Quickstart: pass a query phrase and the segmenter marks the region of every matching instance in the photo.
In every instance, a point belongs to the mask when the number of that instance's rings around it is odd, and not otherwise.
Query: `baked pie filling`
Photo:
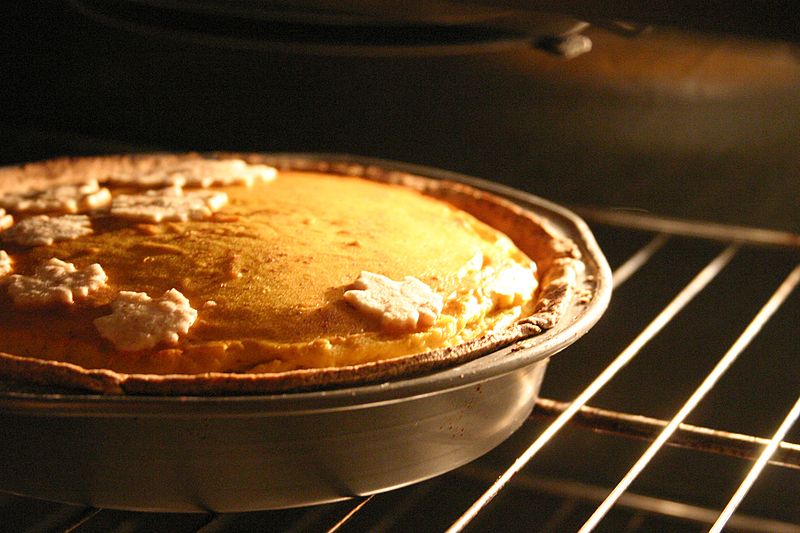
[[[0,234],[0,352],[14,357],[68,363],[84,369],[103,369],[125,374],[161,375],[222,373],[257,374],[361,365],[454,346],[503,331],[541,308],[541,275],[534,260],[519,249],[510,238],[459,207],[403,185],[314,170],[282,170],[233,158],[213,160],[196,157],[178,161],[157,160],[115,174],[86,167],[86,176],[69,176],[76,183],[6,193],[0,203],[14,220]]]

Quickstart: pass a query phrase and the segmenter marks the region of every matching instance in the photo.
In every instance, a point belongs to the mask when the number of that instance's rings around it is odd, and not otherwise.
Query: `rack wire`
[[[309,509],[220,515],[170,515],[134,513],[31,502],[17,496],[0,500],[0,523],[19,513],[20,506],[46,506],[40,520],[27,524],[27,531],[156,531],[167,522],[169,529],[212,533],[263,528],[283,531],[403,531],[412,523],[422,530],[456,532],[498,523],[506,531],[675,530],[800,532],[800,501],[790,495],[800,487],[800,445],[786,440],[800,436],[790,428],[800,414],[800,399],[781,399],[782,413],[773,408],[758,409],[758,421],[752,427],[773,429],[762,435],[689,422],[730,370],[744,359],[746,371],[752,374],[751,392],[760,388],[797,394],[796,367],[770,372],[785,384],[755,383],[757,374],[800,355],[800,336],[797,327],[798,290],[800,284],[800,235],[768,230],[706,224],[588,208],[580,213],[593,225],[614,266],[615,291],[628,284],[638,285],[620,300],[620,308],[641,307],[635,315],[647,316],[646,323],[604,330],[617,332],[615,338],[599,350],[606,366],[587,365],[588,384],[582,385],[570,401],[540,398],[526,426],[506,443],[486,457],[439,478],[380,495]],[[644,379],[635,359],[677,335],[680,344],[687,331],[684,315],[706,297],[712,308],[721,295],[746,293],[728,319],[723,308],[715,321],[731,327],[714,326],[726,331],[713,332],[701,374],[681,385],[679,406],[657,417],[588,404],[595,400],[609,402],[606,390],[620,376],[633,372],[631,380]],[[689,487],[680,481],[642,483],[658,462],[669,462],[667,450],[688,450],[703,462],[720,463],[723,474],[709,474],[711,502],[688,502],[689,495],[673,494]],[[613,459],[611,470],[616,480],[570,480],[581,473],[564,467],[553,468],[576,444],[596,438],[628,450]],[[755,503],[745,510],[749,493],[757,488],[766,494],[759,501],[774,499],[781,510]],[[655,303],[663,297],[640,293],[654,278],[659,280],[660,293],[669,294],[665,305]],[[673,356],[674,372],[682,376],[683,366],[698,366],[694,360]],[[531,515],[524,507],[536,501],[539,514]],[[674,279],[659,277],[665,269],[675,269]],[[591,353],[591,339],[575,343]],[[624,346],[614,354],[605,347],[616,343]],[[566,360],[580,357],[576,352],[557,356]],[[775,346],[783,348],[768,353],[759,361],[757,356]],[[746,291],[737,288],[743,280],[750,285]],[[573,390],[580,377],[571,376]],[[558,458],[545,457],[554,449]],[[650,442],[644,450],[636,442]],[[711,351],[724,346],[716,356]]]

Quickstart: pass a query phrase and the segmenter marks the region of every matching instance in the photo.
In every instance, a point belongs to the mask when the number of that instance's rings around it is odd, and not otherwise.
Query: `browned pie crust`
[[[269,164],[285,170],[313,170],[352,176],[404,185],[449,202],[509,236],[521,250],[536,261],[541,278],[535,311],[504,331],[486,335],[460,345],[392,359],[344,367],[289,371],[277,373],[215,373],[180,375],[125,374],[103,369],[87,369],[72,364],[19,356],[0,352],[0,377],[13,381],[107,394],[150,394],[179,395],[250,394],[309,390],[369,383],[416,375],[471,360],[516,342],[538,335],[554,326],[562,317],[576,294],[578,277],[583,268],[579,249],[573,241],[557,235],[546,220],[502,198],[460,183],[432,179],[377,167],[350,163],[334,163],[299,157],[283,157],[258,154],[220,153],[213,156],[220,158],[238,157],[252,163]],[[177,162],[205,157],[197,153],[131,155],[56,159],[0,169],[0,193],[50,185],[79,182],[94,178],[100,181],[121,170],[148,169],[167,160]]]

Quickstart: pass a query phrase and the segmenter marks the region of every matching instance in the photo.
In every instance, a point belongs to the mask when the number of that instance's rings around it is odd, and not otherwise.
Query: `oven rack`
[[[800,276],[800,234],[669,219],[642,213],[604,209],[577,209],[593,228],[613,267],[615,292],[611,309],[594,331],[552,361],[545,381],[544,396],[557,392],[569,401],[541,397],[529,421],[511,439],[482,458],[449,474],[395,491],[312,508],[269,512],[183,515],[129,512],[79,507],[7,495],[0,498],[0,528],[16,531],[195,531],[204,533],[261,530],[294,531],[403,531],[413,526],[418,531],[502,530],[507,531],[719,531],[800,532],[800,432],[789,429],[800,412],[796,396],[800,346],[797,324]],[[725,392],[752,393],[738,399],[749,407],[737,414],[726,401],[714,396],[718,383]],[[676,484],[664,479],[683,463],[692,472]],[[711,405],[694,424],[693,410],[707,394]],[[702,358],[678,357],[681,347],[695,351],[702,346]],[[652,360],[675,367],[653,376]],[[739,358],[744,375],[729,382],[725,371],[736,371]],[[687,378],[682,366],[702,367],[704,372]],[[676,378],[660,388],[649,388],[652,380],[665,381],[664,375]],[[705,479],[709,490],[697,491],[692,480]],[[677,409],[664,406],[663,398],[675,397]],[[631,375],[617,390],[613,377]],[[708,320],[696,333],[698,314]],[[753,401],[764,390],[764,404]],[[659,397],[647,408],[647,396]],[[597,458],[582,459],[599,449]],[[632,395],[636,382],[643,388]]]

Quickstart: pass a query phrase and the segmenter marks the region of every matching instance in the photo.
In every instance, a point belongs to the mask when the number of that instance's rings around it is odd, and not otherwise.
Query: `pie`
[[[192,153],[66,158],[0,169],[0,201],[9,227],[0,231],[0,376],[12,381],[110,394],[245,394],[303,390],[367,383],[414,375],[461,363],[554,327],[575,297],[582,264],[577,244],[553,231],[547,221],[504,199],[463,184],[404,173],[377,166],[255,154]]]

